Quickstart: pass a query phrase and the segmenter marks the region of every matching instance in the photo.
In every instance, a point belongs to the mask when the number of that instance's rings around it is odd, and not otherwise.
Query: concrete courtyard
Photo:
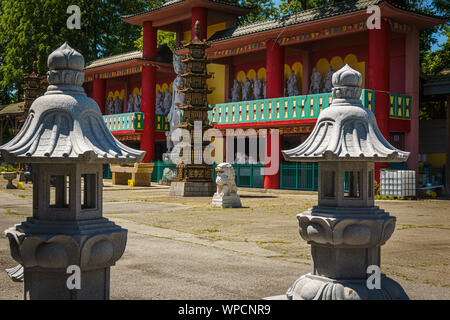
[[[310,270],[309,246],[299,236],[296,214],[316,204],[318,198],[315,193],[276,190],[267,193],[263,190],[239,189],[244,209],[214,209],[210,207],[211,198],[181,198],[169,197],[169,187],[156,185],[147,188],[119,186],[112,186],[109,180],[105,180],[104,195],[104,215],[129,231],[126,250],[123,256],[111,270],[111,299],[258,299],[269,296],[283,294],[297,278]],[[421,200],[417,201],[377,201],[376,204],[398,218],[396,229],[392,237],[382,249],[382,271],[402,285],[411,299],[450,299],[450,200]],[[31,184],[25,185],[25,190],[5,190],[6,180],[0,179],[0,226],[1,231],[22,221],[31,214]],[[10,256],[8,240],[3,237],[0,241],[0,299],[23,299],[23,284],[13,282],[3,269],[18,265]]]

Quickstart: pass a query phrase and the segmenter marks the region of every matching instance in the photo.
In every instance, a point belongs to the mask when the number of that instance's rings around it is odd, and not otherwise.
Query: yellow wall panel
[[[225,72],[226,70],[224,65],[218,64],[209,64],[206,71],[214,73],[213,77],[207,80],[207,84],[209,88],[214,88],[214,91],[208,95],[208,104],[214,104],[223,103],[225,100]]]

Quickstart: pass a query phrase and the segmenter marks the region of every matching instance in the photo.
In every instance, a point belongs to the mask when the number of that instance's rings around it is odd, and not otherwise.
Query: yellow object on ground
[[[23,190],[24,189],[23,184],[24,183],[20,181],[18,182],[17,183],[17,189],[22,189]]]
[[[135,185],[135,181],[133,180],[128,180],[128,186],[130,187],[134,187]]]

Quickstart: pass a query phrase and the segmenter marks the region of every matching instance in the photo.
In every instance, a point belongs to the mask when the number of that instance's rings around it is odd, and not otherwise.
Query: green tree
[[[279,16],[279,12],[275,5],[274,0],[232,0],[231,2],[239,4],[245,6],[254,8],[248,15],[242,16],[238,18],[238,24],[241,25],[260,21],[264,21],[270,19],[275,18]]]
[[[143,11],[152,6],[156,2],[152,0],[32,0],[0,0],[0,90],[4,96],[9,91],[19,94],[24,74],[31,73],[33,61],[38,61],[38,71],[41,75],[47,72],[47,58],[50,53],[66,41],[73,47],[80,51],[88,61],[133,50],[135,41],[139,36],[139,29],[120,20],[120,16]],[[75,3],[81,10],[81,30],[69,30],[66,23],[69,16],[66,9]]]

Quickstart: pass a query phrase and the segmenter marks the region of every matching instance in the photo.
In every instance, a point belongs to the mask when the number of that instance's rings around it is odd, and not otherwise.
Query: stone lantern
[[[98,106],[95,101],[87,97],[83,88],[85,63],[83,56],[65,43],[48,57],[48,78],[49,86],[45,95],[35,100],[31,107],[27,118],[20,132],[8,143],[0,147],[1,156],[8,162],[31,163],[33,178],[33,215],[27,221],[5,231],[10,243],[12,257],[24,266],[24,283],[25,299],[109,299],[109,278],[110,268],[122,256],[126,245],[127,231],[102,216],[102,165],[106,163],[133,163],[141,161],[145,153],[127,147],[116,140],[107,129]],[[69,283],[76,284],[79,279],[81,287],[71,287]],[[71,273],[75,277],[70,280]]]
[[[298,215],[300,236],[311,245],[312,269],[310,273],[299,278],[287,292],[287,298],[295,300],[327,299],[408,299],[407,295],[398,283],[384,275],[380,275],[381,287],[376,288],[376,279],[371,282],[374,286],[367,284],[368,277],[380,266],[380,248],[390,237],[394,231],[396,219],[383,210],[374,205],[374,162],[392,162],[406,161],[410,153],[395,149],[383,136],[377,126],[374,114],[363,106],[360,99],[362,78],[360,73],[346,65],[332,76],[333,101],[330,107],[322,111],[312,133],[304,143],[293,149],[282,152],[286,161],[319,162],[318,205],[311,209]]]

